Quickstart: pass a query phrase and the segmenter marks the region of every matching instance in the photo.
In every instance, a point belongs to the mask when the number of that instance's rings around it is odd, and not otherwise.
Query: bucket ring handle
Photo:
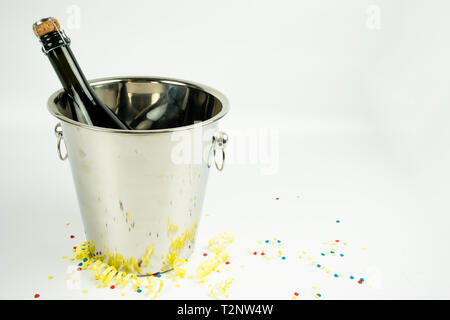
[[[224,167],[225,161],[225,148],[228,141],[228,136],[225,132],[219,131],[213,134],[211,147],[209,151],[207,167],[210,168],[212,163],[211,162],[211,153],[216,167],[217,171],[222,171]],[[219,165],[216,155],[217,152],[221,152],[222,156],[222,160]]]
[[[62,155],[61,148],[61,141],[64,141],[63,133],[60,122],[59,122],[55,125],[54,132],[57,138],[57,153],[59,157],[62,161],[66,160],[68,157],[68,155],[67,150],[64,156]]]

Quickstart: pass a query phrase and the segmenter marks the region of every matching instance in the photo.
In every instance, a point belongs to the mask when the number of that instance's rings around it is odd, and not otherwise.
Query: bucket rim
[[[211,87],[195,82],[178,78],[149,76],[116,76],[114,77],[106,77],[87,80],[92,85],[98,85],[118,82],[131,81],[140,81],[147,82],[154,81],[163,83],[181,85],[200,90],[210,94],[220,101],[222,108],[220,112],[214,116],[204,121],[189,125],[171,128],[143,130],[131,130],[117,129],[93,126],[76,121],[67,117],[58,111],[58,109],[54,101],[60,94],[64,92],[63,88],[56,91],[48,98],[47,104],[47,108],[50,113],[58,119],[66,123],[67,123],[90,130],[114,133],[137,135],[147,134],[166,133],[188,130],[200,127],[206,126],[219,120],[229,111],[229,101],[221,92]]]

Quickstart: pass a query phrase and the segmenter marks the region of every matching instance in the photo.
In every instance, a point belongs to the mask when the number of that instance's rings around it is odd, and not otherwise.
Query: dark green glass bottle
[[[43,46],[43,51],[49,59],[69,98],[73,120],[95,126],[108,128],[129,130],[130,128],[126,123],[120,120],[116,114],[99,99],[92,88],[89,84],[77,62],[70,47],[70,40],[61,29],[57,20],[50,17],[41,20],[33,25],[34,32],[40,39]]]

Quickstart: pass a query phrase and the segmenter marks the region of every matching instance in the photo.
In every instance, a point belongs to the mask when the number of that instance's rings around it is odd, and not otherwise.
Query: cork
[[[50,18],[46,18],[38,22],[33,25],[33,30],[34,34],[38,37],[42,37],[44,35],[54,31],[60,30],[60,26],[58,21],[57,20],[57,19]],[[55,27],[56,24],[56,29]]]

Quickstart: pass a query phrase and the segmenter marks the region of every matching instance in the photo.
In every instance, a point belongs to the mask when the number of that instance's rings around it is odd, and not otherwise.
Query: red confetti
[[[338,241],[340,240],[335,240],[336,243],[340,242]]]
[[[76,237],[74,235],[70,235],[71,240],[72,239]]]
[[[110,289],[115,289],[115,287],[116,286],[112,285],[111,284]]]
[[[279,197],[274,198],[277,200],[279,200]]]
[[[294,292],[295,297],[296,296],[299,296],[299,293],[298,292]]]
[[[82,270],[81,267],[79,267],[75,270],[80,271]]]
[[[358,283],[361,284],[364,282],[362,280],[358,280]]]
[[[227,265],[231,263],[228,261],[226,261],[225,264],[227,264]]]
[[[35,293],[34,298],[39,298],[40,296],[40,294],[36,294]]]
[[[203,256],[207,256],[207,253],[204,253]]]
[[[76,250],[77,247],[75,246],[74,245],[73,250]]]
[[[256,250],[254,253],[253,251],[253,255],[256,255],[257,254]]]
[[[263,252],[261,252],[261,255],[264,256],[266,254]]]

